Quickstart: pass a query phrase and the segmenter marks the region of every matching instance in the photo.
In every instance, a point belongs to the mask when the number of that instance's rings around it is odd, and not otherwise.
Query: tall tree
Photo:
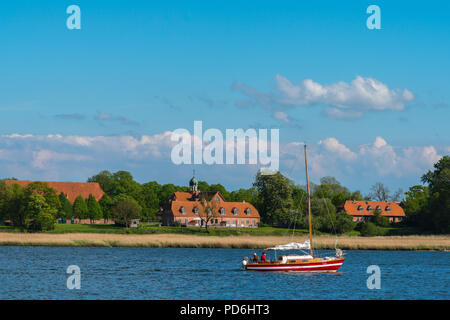
[[[98,220],[102,219],[103,216],[101,207],[94,196],[91,194],[90,194],[87,201],[88,215],[88,216],[92,223],[95,221],[93,220]]]
[[[136,219],[140,218],[141,211],[142,209],[139,205],[136,200],[129,196],[121,195],[117,197],[116,196],[112,210],[114,219],[117,224],[124,225],[128,228],[130,226],[132,219]]]
[[[82,196],[78,196],[75,200],[73,204],[73,213],[76,218],[80,219],[84,219],[88,218],[88,208],[86,202]]]
[[[257,189],[261,200],[261,216],[265,222],[274,225],[278,224],[282,220],[283,216],[288,214],[293,205],[292,196],[292,191],[291,182],[279,172],[272,175],[265,175],[258,171],[254,185]]]
[[[99,204],[102,210],[103,217],[105,222],[109,222],[107,221],[112,218],[112,210],[113,202],[110,196],[107,196],[109,195],[105,193],[101,199],[100,198]]]
[[[27,196],[26,201],[21,209],[25,218],[23,227],[27,228],[30,231],[37,231],[50,230],[54,228],[56,213],[57,215],[57,209],[53,208],[48,204],[43,196],[37,193],[32,193]]]
[[[73,216],[73,207],[71,203],[63,192],[61,192],[59,196],[60,205],[60,209],[58,211],[58,218],[65,219],[71,219]]]
[[[438,162],[434,164],[434,170],[428,172],[422,176],[422,182],[427,183],[428,184],[430,193],[427,208],[429,221],[433,231],[440,233],[450,233],[450,156],[443,156]]]
[[[210,232],[208,228],[209,223],[218,216],[218,210],[216,201],[213,199],[208,198],[204,193],[200,193],[200,197],[199,201],[202,208],[202,210],[199,210],[199,216],[202,222],[202,226],[203,224],[207,233],[211,233]]]
[[[0,186],[0,219],[8,220],[12,221],[14,225],[20,227],[24,225],[24,219],[25,219],[22,215],[21,207],[25,201],[25,188],[17,184],[7,185],[3,182]]]
[[[373,200],[378,201],[388,201],[391,199],[389,187],[388,189],[383,183],[379,182],[378,182],[371,186],[371,192],[369,195]]]
[[[49,186],[47,183],[43,182],[36,181],[29,184],[25,187],[25,192],[27,197],[28,196],[34,193],[42,195],[49,206],[57,211],[59,210],[61,205],[59,199],[57,191]]]

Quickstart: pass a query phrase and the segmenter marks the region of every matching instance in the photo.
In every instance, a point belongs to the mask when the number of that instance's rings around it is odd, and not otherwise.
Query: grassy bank
[[[296,236],[304,236],[308,231],[304,229],[296,229],[293,233],[293,229],[268,227],[252,228],[210,228],[210,233],[207,233],[204,228],[194,227],[175,227],[148,225],[142,225],[138,228],[131,228],[127,229],[113,225],[87,224],[56,224],[54,230],[43,232],[49,234],[87,233],[112,234],[135,234],[139,235],[152,234],[182,234],[187,235],[210,236],[226,237],[227,236],[241,236],[245,235],[252,236],[290,236],[293,234]],[[8,226],[0,226],[0,232],[9,232],[16,233],[21,231]]]
[[[46,233],[53,234],[82,233],[133,234],[182,234],[187,235],[210,236],[226,237],[227,236],[289,236],[304,236],[309,232],[305,229],[296,229],[293,233],[292,229],[273,227],[245,228],[210,228],[210,233],[206,233],[204,228],[194,227],[175,227],[151,225],[146,225],[142,224],[137,228],[125,228],[113,225],[89,224],[56,224],[54,230],[44,232]],[[409,227],[391,227],[379,228],[384,236],[424,235],[422,231]],[[22,232],[9,226],[0,226],[0,232]],[[353,230],[350,232],[343,235],[345,236],[360,236],[359,231]],[[326,235],[330,235],[325,233],[315,232],[314,236]]]
[[[109,247],[156,247],[219,248],[239,248],[260,249],[293,241],[305,241],[305,236],[297,236],[293,238],[289,236],[268,236],[246,235],[222,237],[218,236],[204,236],[181,234],[122,234],[100,233],[37,233],[33,234],[27,233],[20,233],[0,232],[0,245],[37,246],[86,246]],[[401,236],[379,237],[339,237],[339,248],[353,250],[450,250],[450,235],[441,236]],[[329,236],[318,236],[313,238],[315,249],[334,249],[335,237]]]

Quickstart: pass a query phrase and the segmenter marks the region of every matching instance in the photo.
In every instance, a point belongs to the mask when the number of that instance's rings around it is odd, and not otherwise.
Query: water
[[[125,248],[57,247],[0,247],[0,299],[208,299],[404,299],[450,299],[450,252],[382,251],[347,251],[347,259],[337,274],[264,273],[240,270],[240,262],[244,256],[249,256],[255,251],[243,249]],[[66,284],[69,275],[65,272],[69,265],[78,265],[81,270],[81,290],[68,290]],[[381,288],[369,290],[365,282],[369,276],[366,272],[368,265],[378,265],[381,270]]]

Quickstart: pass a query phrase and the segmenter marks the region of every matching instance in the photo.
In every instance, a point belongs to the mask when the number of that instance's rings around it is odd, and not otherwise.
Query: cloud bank
[[[328,117],[332,118],[345,119],[358,118],[363,116],[370,111],[395,110],[404,110],[407,102],[412,101],[415,97],[413,93],[407,89],[390,89],[387,85],[376,79],[369,77],[365,77],[358,76],[349,83],[341,81],[330,84],[321,84],[310,79],[305,79],[299,84],[294,84],[289,80],[281,75],[277,74],[275,78],[275,92],[271,93],[266,93],[255,89],[243,83],[235,83],[232,88],[246,96],[250,100],[238,100],[236,104],[242,107],[254,105],[260,105],[267,109],[279,109],[283,107],[308,106],[319,105],[324,106],[324,114]]]
[[[184,183],[183,177],[189,177],[192,173],[192,165],[176,165],[171,162],[171,150],[176,143],[171,140],[172,132],[167,131],[160,134],[137,136],[64,136],[56,134],[42,135],[20,134],[0,135],[0,177],[16,177],[21,179],[72,181],[84,181],[90,176],[104,169],[113,171],[122,170],[130,170],[139,182],[157,180],[161,182]],[[404,188],[420,181],[420,176],[428,170],[445,154],[450,150],[450,146],[391,146],[383,137],[376,137],[372,142],[354,147],[349,147],[334,137],[328,137],[308,145],[309,163],[312,181],[317,181],[324,176],[333,176],[351,188],[368,190],[374,182],[383,181],[391,183],[393,189],[399,186]],[[221,183],[231,188],[249,187],[254,180],[254,176],[259,168],[255,165],[205,165],[195,165],[196,171],[202,173],[200,178],[216,183]],[[280,171],[299,183],[304,184],[304,164],[303,141],[294,141],[289,143],[280,144]],[[207,149],[207,142],[202,146]]]

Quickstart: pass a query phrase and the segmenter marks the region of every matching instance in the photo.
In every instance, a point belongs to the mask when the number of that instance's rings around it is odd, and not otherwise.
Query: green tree
[[[138,203],[131,197],[124,195],[120,195],[114,199],[114,204],[112,209],[113,217],[117,225],[124,225],[129,228],[132,219],[136,219],[140,218],[141,210],[142,210]]]
[[[224,198],[227,201],[229,201],[230,197],[230,194],[223,185],[219,184],[213,184],[209,186],[209,190],[207,191],[214,192],[220,192],[220,193]]]
[[[313,221],[315,222],[315,226],[319,231],[326,232],[335,232],[336,211],[335,207],[329,198],[319,198],[313,197],[315,198],[311,198],[311,210],[313,217]]]
[[[106,223],[109,219],[112,219],[112,210],[113,202],[111,198],[105,193],[101,199],[100,198],[99,204],[101,208],[104,220],[105,220]]]
[[[382,235],[380,228],[373,223],[371,222],[366,222],[361,225],[361,227],[360,231],[361,235],[366,237],[371,236],[377,236]]]
[[[93,220],[98,220],[102,219],[103,215],[101,207],[94,196],[91,194],[90,194],[87,201],[88,216],[92,223],[95,221]]]
[[[423,220],[427,221],[427,227],[431,229],[433,232],[442,233],[450,233],[450,156],[443,156],[438,162],[434,164],[434,170],[428,172],[422,176],[422,182],[427,183],[429,188],[429,199],[424,214],[426,218]]]
[[[7,185],[4,182],[0,184],[0,219],[7,220],[11,220],[15,226],[22,227],[24,224],[24,220],[25,218],[22,213],[21,208],[25,200],[25,188],[17,184]]]
[[[56,217],[63,219],[71,219],[73,216],[73,207],[71,203],[63,192],[61,192],[59,196],[60,205],[60,209],[58,211],[58,216]]]
[[[405,194],[406,196],[403,202],[404,209],[406,217],[406,224],[415,226],[424,228],[428,223],[426,215],[427,215],[427,209],[429,197],[429,187],[420,185],[416,185],[409,188],[409,189]]]
[[[78,196],[75,200],[73,204],[73,216],[79,219],[84,219],[88,218],[88,208],[86,202],[82,196]]]
[[[344,211],[342,211],[336,214],[336,232],[341,234],[344,233],[352,231],[355,228],[356,224],[353,220],[353,217],[348,214]]]
[[[26,196],[28,196],[34,193],[42,195],[45,199],[46,203],[48,204],[50,208],[54,209],[57,211],[60,209],[61,205],[60,203],[58,194],[56,190],[50,187],[47,183],[43,182],[36,181],[29,184],[25,187],[25,192]]]
[[[26,202],[22,208],[22,213],[25,218],[23,227],[27,228],[30,231],[37,231],[50,230],[54,228],[56,213],[57,215],[57,209],[53,208],[47,203],[45,197],[37,193],[32,193],[27,196]]]
[[[261,217],[264,223],[276,225],[283,220],[283,216],[287,215],[289,211],[293,206],[291,182],[279,172],[272,175],[265,175],[258,172],[255,180],[254,187],[256,187],[261,200],[260,209]]]
[[[159,210],[160,206],[159,205],[159,200],[155,191],[151,184],[143,184],[141,188],[141,192],[142,192],[140,205],[143,207],[142,214],[142,219],[145,221],[156,221],[156,214]]]
[[[388,218],[386,216],[382,216],[380,211],[379,210],[375,210],[374,215],[374,221],[373,219],[374,224],[380,227],[385,227],[389,226],[390,223]]]
[[[114,191],[114,183],[113,174],[107,170],[104,170],[99,173],[89,178],[88,178],[87,182],[95,182],[99,183],[100,186],[103,191],[107,194],[111,196]]]

